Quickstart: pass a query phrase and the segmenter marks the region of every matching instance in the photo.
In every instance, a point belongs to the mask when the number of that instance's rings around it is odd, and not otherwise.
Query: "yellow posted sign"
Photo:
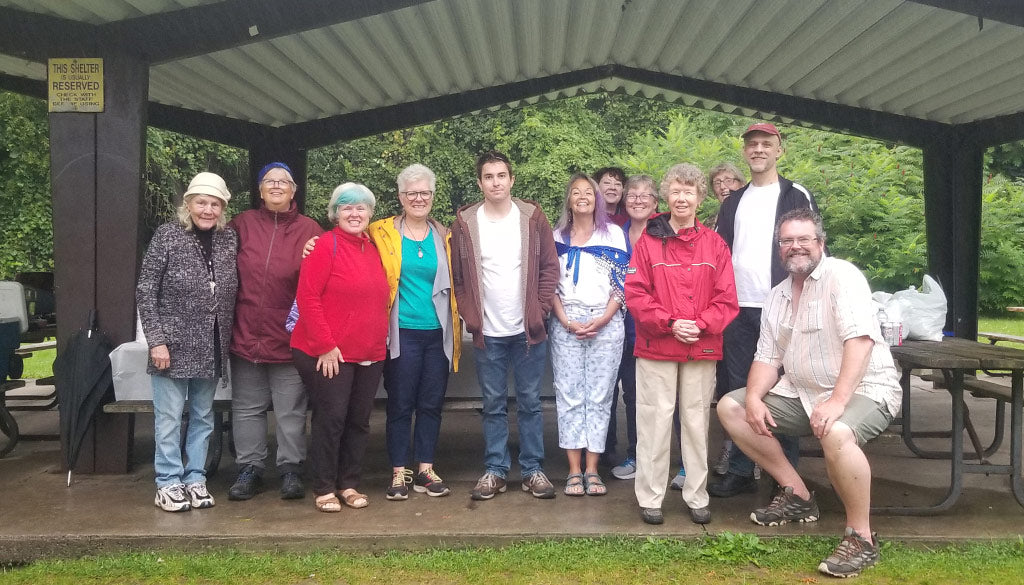
[[[48,112],[79,112],[98,113],[104,110],[103,58],[56,58],[48,60]]]

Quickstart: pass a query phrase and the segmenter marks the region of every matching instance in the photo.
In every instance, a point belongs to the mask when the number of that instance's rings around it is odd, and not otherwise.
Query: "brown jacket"
[[[545,323],[558,283],[558,262],[551,228],[539,205],[533,202],[513,198],[513,204],[518,206],[521,217],[523,264],[526,268],[523,272],[524,326],[528,343],[532,345],[547,340]],[[452,269],[453,285],[460,313],[468,331],[473,335],[474,346],[481,349],[485,347],[482,325],[483,321],[480,259],[480,242],[477,212],[483,202],[463,206],[458,210],[451,232]]]

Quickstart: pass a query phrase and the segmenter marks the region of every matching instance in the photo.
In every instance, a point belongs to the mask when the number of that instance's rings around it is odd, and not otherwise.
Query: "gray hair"
[[[728,174],[741,182],[745,183],[745,175],[736,165],[730,162],[723,162],[711,168],[708,172],[708,181],[710,185],[716,176],[723,174]]]
[[[364,185],[352,182],[347,182],[340,185],[334,189],[330,198],[327,208],[327,214],[328,220],[332,223],[337,223],[337,209],[342,206],[349,205],[366,204],[370,209],[371,215],[375,207],[376,200],[374,194]]]
[[[775,227],[774,234],[775,241],[780,240],[780,235],[781,227],[784,223],[792,221],[808,221],[814,223],[815,227],[816,236],[823,245],[826,239],[826,234],[824,230],[821,215],[810,208],[797,208],[784,213],[779,219]]]
[[[654,180],[651,176],[644,174],[630,176],[626,181],[623,188],[623,193],[628,194],[629,190],[635,188],[645,186],[649,187],[652,192],[655,196],[656,201],[660,198],[660,194],[657,188]]]
[[[660,187],[661,195],[663,199],[667,197],[668,190],[673,182],[678,182],[684,185],[691,185],[696,187],[698,197],[702,199],[707,195],[707,180],[703,172],[694,165],[687,163],[679,163],[668,169],[662,179]]]
[[[186,231],[192,231],[195,226],[188,208],[188,204],[192,199],[201,194],[197,193],[193,193],[185,196],[181,204],[176,210],[176,216],[179,223]],[[216,222],[214,229],[219,230],[223,229],[227,224],[229,214],[227,209],[227,205],[222,199],[207,195],[222,204],[222,211]]]
[[[436,190],[436,175],[431,169],[422,164],[414,163],[401,171],[397,177],[397,188],[400,193],[406,191],[406,187],[411,183],[423,180],[429,181],[429,188],[432,192]]]

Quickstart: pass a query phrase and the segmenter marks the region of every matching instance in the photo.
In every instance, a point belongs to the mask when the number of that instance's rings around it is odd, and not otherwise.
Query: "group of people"
[[[281,498],[303,498],[307,405],[311,410],[309,458],[315,507],[324,513],[366,507],[370,498],[359,490],[374,395],[382,375],[387,396],[386,437],[392,476],[385,499],[407,500],[410,490],[445,497],[451,490],[433,467],[449,373],[458,371],[463,325],[470,335],[482,403],[484,472],[470,493],[473,500],[488,500],[507,490],[511,467],[508,377],[515,381],[521,489],[538,498],[553,498],[557,489],[545,473],[541,382],[550,353],[560,445],[570,469],[562,489],[565,496],[601,496],[608,492],[598,468],[614,455],[619,387],[625,404],[626,458],[611,470],[615,478],[632,478],[643,522],[662,524],[674,425],[678,436],[682,467],[672,480],[696,524],[711,522],[709,496],[727,497],[756,489],[755,466],[770,474],[779,485],[769,505],[750,514],[759,525],[814,521],[819,515],[814,497],[796,471],[800,435],[820,440],[830,478],[846,509],[847,527],[841,544],[818,568],[829,575],[850,576],[877,562],[879,546],[869,524],[870,468],[860,446],[884,430],[898,411],[901,394],[894,367],[871,307],[868,284],[854,265],[826,256],[825,235],[813,195],[776,172],[783,137],[773,124],[757,123],[742,134],[750,181],[732,164],[717,165],[708,174],[686,162],[669,168],[660,182],[611,167],[569,177],[560,217],[553,228],[538,204],[511,196],[515,177],[510,159],[496,150],[480,154],[475,167],[482,200],[459,209],[450,230],[430,217],[437,179],[425,165],[412,164],[396,177],[401,214],[370,223],[377,199],[365,186],[349,182],[335,188],[328,205],[329,232],[296,211],[294,177],[284,163],[269,163],[258,175],[262,205],[227,222],[223,211],[231,196],[220,176],[200,172],[188,187],[177,220],[159,227],[146,253],[138,287],[138,307],[149,346],[155,410],[157,506],[172,512],[214,506],[203,472],[217,379],[231,375],[233,430],[239,472],[228,499],[247,500],[261,491],[267,450],[267,410],[274,408]],[[708,486],[710,415],[715,408],[727,434],[718,483]],[[710,187],[721,203],[718,214],[703,224],[696,214]],[[180,426],[187,396],[189,426],[182,451]],[[659,197],[668,211],[658,214]]]

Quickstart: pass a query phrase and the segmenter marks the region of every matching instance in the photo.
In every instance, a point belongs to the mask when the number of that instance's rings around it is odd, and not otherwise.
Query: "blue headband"
[[[274,168],[279,168],[287,171],[294,179],[294,175],[291,169],[285,163],[281,162],[271,162],[263,167],[258,174],[257,182],[261,182],[267,173]]]

